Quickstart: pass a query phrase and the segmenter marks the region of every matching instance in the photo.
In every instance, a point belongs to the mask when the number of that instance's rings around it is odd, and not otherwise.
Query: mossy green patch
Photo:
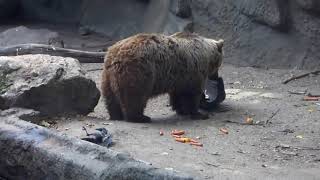
[[[7,89],[12,83],[11,84],[5,74],[0,74],[0,94],[1,94],[5,93]]]

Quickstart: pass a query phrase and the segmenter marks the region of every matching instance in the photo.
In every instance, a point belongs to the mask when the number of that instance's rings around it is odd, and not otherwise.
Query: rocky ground
[[[224,63],[221,74],[225,81],[227,96],[226,100],[215,111],[210,113],[210,120],[191,120],[185,117],[179,117],[167,106],[168,102],[167,96],[163,96],[150,100],[145,113],[153,118],[153,122],[148,124],[139,124],[117,121],[108,121],[108,114],[101,99],[93,114],[88,117],[78,117],[48,120],[57,123],[51,126],[66,135],[82,137],[86,134],[81,130],[84,125],[90,132],[99,127],[105,127],[113,134],[115,143],[112,149],[117,151],[126,152],[137,158],[150,163],[158,167],[167,168],[188,173],[200,179],[228,178],[245,179],[277,179],[281,177],[289,179],[320,179],[320,158],[319,153],[320,149],[319,126],[320,128],[320,103],[303,101],[303,95],[299,95],[300,91],[315,94],[320,94],[320,76],[311,76],[294,81],[285,85],[280,83],[294,74],[299,74],[305,72],[296,70],[260,69],[245,67],[236,67]],[[186,131],[186,136],[196,138],[203,143],[204,147],[195,147],[174,141],[170,134],[172,129],[181,129]],[[101,72],[101,64],[83,64],[84,68],[88,70],[88,75],[96,81],[98,86]],[[253,126],[245,122],[248,117],[253,119]],[[219,128],[227,128],[228,134],[220,133]],[[159,135],[160,130],[164,130],[164,136]]]

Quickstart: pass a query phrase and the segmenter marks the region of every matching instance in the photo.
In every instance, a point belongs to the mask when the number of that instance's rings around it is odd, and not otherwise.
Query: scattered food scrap
[[[177,135],[172,135],[172,137],[177,138],[181,138],[183,136]]]
[[[52,125],[44,120],[42,120],[40,124],[42,126],[47,127],[47,128],[51,126]]]
[[[197,140],[187,137],[181,136],[185,134],[185,131],[183,130],[174,130],[171,132],[171,136],[175,139],[175,141],[183,143],[187,143],[191,145],[196,146],[203,147],[203,144],[198,142]],[[198,138],[200,138],[199,136]]]
[[[313,96],[307,95],[309,96],[305,96],[303,100],[306,101],[319,101],[320,100],[320,96]]]
[[[162,135],[163,137],[164,133],[161,129],[159,133],[161,137]]]
[[[181,135],[185,134],[185,131],[181,130],[174,130],[170,133],[173,135]]]
[[[190,138],[176,138],[174,139],[178,142],[185,143],[189,143],[191,145],[196,146],[203,147],[203,144],[198,142],[198,141],[195,140]]]
[[[184,138],[180,137],[182,138],[175,138],[176,141],[184,143],[189,142],[190,142],[189,139],[190,138]]]
[[[308,112],[310,112],[311,113],[316,111],[315,108],[311,107],[309,109],[308,107]]]
[[[227,128],[221,128],[218,130],[224,134],[228,134],[229,133]]]
[[[253,118],[251,117],[247,117],[245,121],[246,124],[252,125],[253,123]]]
[[[195,142],[197,141],[191,139],[191,138],[182,137],[180,138],[175,138],[176,141],[184,143]]]

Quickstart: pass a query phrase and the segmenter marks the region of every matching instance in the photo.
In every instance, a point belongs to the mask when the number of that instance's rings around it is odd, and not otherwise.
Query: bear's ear
[[[222,49],[224,44],[224,40],[223,39],[219,39],[216,43],[218,48],[218,50],[221,54],[222,53]]]

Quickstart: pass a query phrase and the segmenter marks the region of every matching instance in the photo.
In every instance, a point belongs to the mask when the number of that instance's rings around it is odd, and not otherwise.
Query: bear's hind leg
[[[131,97],[128,99],[121,102],[122,111],[124,116],[124,118],[126,121],[133,122],[142,123],[151,122],[151,118],[147,116],[144,115],[144,109],[145,107],[147,102],[146,98],[135,96],[136,97]]]
[[[117,98],[109,88],[107,92],[105,89],[104,95],[105,93],[104,97],[105,101],[105,105],[108,111],[110,117],[109,120],[122,120],[124,119],[123,115],[119,102]]]
[[[108,101],[106,101],[106,106],[108,110],[110,117],[109,119],[112,120],[124,120],[123,114],[120,106],[119,102],[117,101],[115,96],[112,96],[114,97],[108,99]]]
[[[109,74],[104,71],[103,71],[101,87],[101,93],[104,99],[106,108],[108,111],[110,118],[108,119],[113,120],[123,120],[123,116],[120,105],[118,99],[115,95],[111,88],[110,83]]]
[[[154,77],[153,79],[153,72],[150,68],[148,64],[144,63],[144,61],[133,62],[123,67],[122,71],[119,71],[117,78],[117,82],[119,87],[117,91],[121,109],[123,113],[124,118],[126,121],[143,123],[144,122],[150,122],[151,118],[144,115],[144,110],[146,106],[148,99],[152,93]]]

